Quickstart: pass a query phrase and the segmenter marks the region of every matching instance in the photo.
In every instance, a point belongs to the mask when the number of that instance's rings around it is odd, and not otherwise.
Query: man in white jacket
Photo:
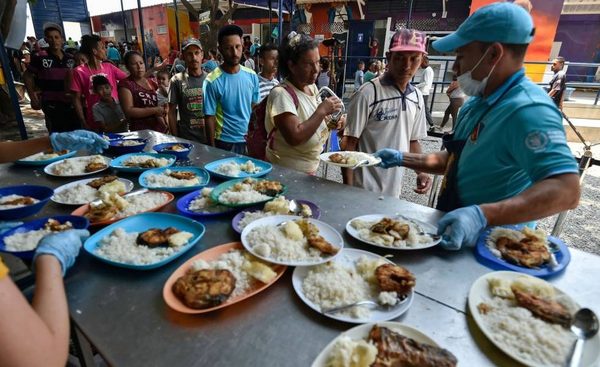
[[[428,124],[430,128],[434,128],[433,122],[429,108],[428,98],[433,84],[434,73],[433,69],[429,65],[429,61],[427,56],[424,56],[422,60],[421,67],[422,70],[421,75],[422,79],[417,86],[422,93],[425,105],[426,119]]]

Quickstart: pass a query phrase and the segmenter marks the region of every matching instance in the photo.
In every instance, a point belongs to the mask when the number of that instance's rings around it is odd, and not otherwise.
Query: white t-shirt
[[[422,93],[424,96],[428,96],[432,87],[433,83],[434,76],[434,72],[430,65],[424,69],[420,69],[417,73],[417,77],[421,76],[420,77],[419,82],[416,86]]]
[[[396,86],[388,84],[384,77],[380,77],[362,85],[358,92],[352,95],[348,109],[347,125],[343,135],[359,138],[358,151],[369,153],[373,153],[380,149],[390,148],[405,152],[410,150],[410,141],[418,140],[427,136],[427,127],[424,102],[421,92],[409,83],[403,95]],[[399,197],[401,193],[403,168],[399,167],[387,169],[376,167],[365,167],[354,170],[354,185],[372,191],[395,197]]]
[[[255,70],[255,63],[253,59],[251,58],[250,58],[245,61],[244,66],[253,70]]]
[[[307,173],[313,173],[317,170],[319,163],[319,156],[328,137],[328,130],[324,121],[309,140],[302,144],[295,146],[289,145],[278,130],[274,134],[273,150],[267,145],[266,152],[266,157],[273,163]],[[295,92],[298,98],[299,104],[297,110],[294,104],[292,97],[284,88],[276,87],[272,89],[267,100],[265,120],[265,126],[268,133],[274,128],[274,117],[287,112],[297,116],[302,123],[312,116],[319,104],[317,96],[318,90],[314,84],[310,86],[313,96],[309,95],[295,88],[291,83],[284,81],[287,85],[291,85]]]

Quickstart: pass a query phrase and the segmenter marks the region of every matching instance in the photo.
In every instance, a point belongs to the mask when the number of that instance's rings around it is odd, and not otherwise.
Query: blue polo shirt
[[[215,116],[216,120],[215,135],[215,139],[230,143],[241,143],[245,142],[244,136],[247,132],[248,125],[251,113],[252,105],[259,103],[259,82],[256,73],[252,70],[240,65],[240,70],[234,74],[225,73],[219,66],[207,76],[203,84],[204,102],[204,112],[205,116]]]
[[[458,164],[457,183],[461,201],[464,206],[500,201],[517,195],[539,181],[552,176],[567,173],[578,173],[578,166],[567,144],[561,114],[547,94],[538,86],[526,78],[523,68],[509,78],[504,84],[486,98],[472,96],[462,108],[456,125],[455,140],[467,139]]]

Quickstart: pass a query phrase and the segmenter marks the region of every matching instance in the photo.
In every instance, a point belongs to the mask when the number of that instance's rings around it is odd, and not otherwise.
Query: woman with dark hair
[[[130,51],[124,55],[124,63],[130,74],[127,78],[119,82],[118,94],[122,109],[129,121],[129,129],[133,131],[148,129],[164,133],[168,133],[168,125],[165,118],[167,113],[166,104],[159,107],[157,94],[158,84],[153,78],[147,78],[145,66],[143,58],[137,51]]]
[[[340,110],[342,106],[341,100],[336,97],[330,97],[320,102],[318,96],[318,90],[315,84],[320,69],[319,64],[320,58],[317,42],[305,35],[292,32],[280,48],[278,67],[285,80],[277,87],[273,88],[269,95],[266,108],[265,127],[271,138],[266,149],[266,157],[274,163],[311,174],[315,173],[319,164],[319,156],[329,135],[329,131],[326,122],[330,115]],[[338,122],[338,128],[342,129],[345,121],[345,116]]]
[[[328,59],[322,58],[321,58],[320,62],[320,66],[321,70],[318,77],[316,82],[317,86],[319,89],[323,87],[329,87],[330,83],[330,73],[329,69],[330,63]]]
[[[92,77],[98,74],[102,74],[108,79],[112,89],[112,94],[113,98],[118,98],[117,89],[117,81],[127,78],[127,74],[109,62],[103,62],[107,57],[107,52],[104,44],[98,35],[84,35],[81,40],[80,52],[85,55],[88,62],[77,67],[73,70],[73,80],[71,84],[71,90],[73,93],[73,103],[78,117],[83,127],[96,131],[100,131],[101,126],[94,121],[92,110],[94,105],[100,100],[99,95],[93,93],[92,82]],[[86,106],[85,115],[81,97],[85,100]]]

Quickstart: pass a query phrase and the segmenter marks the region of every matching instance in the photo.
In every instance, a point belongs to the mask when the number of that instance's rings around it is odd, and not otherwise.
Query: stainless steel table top
[[[83,251],[65,279],[72,318],[110,364],[118,366],[307,366],[329,342],[341,332],[354,326],[329,319],[309,309],[294,293],[291,283],[291,269],[273,286],[256,296],[218,311],[201,315],[184,315],[169,309],[162,299],[162,287],[170,274],[193,255],[216,245],[239,240],[239,236],[231,228],[231,215],[202,221],[207,226],[206,234],[197,245],[181,257],[159,269],[143,272],[117,268],[97,261]],[[395,262],[405,266],[417,276],[415,301],[408,312],[396,320],[419,329],[455,354],[462,366],[518,365],[489,342],[466,313],[468,292],[474,280],[491,270],[476,262],[471,248],[453,253],[436,248],[419,251],[396,251],[377,248],[356,241],[344,232],[345,222],[359,215],[378,213],[410,215],[426,222],[436,223],[442,213],[433,209],[325,180],[278,167],[266,177],[280,180],[289,186],[287,196],[309,200],[318,204],[322,211],[321,219],[343,233],[346,246],[367,250],[381,255],[392,254]],[[600,312],[600,292],[595,280],[600,278],[600,257],[571,249],[572,261],[566,272],[550,281],[571,295],[582,305]],[[41,169],[4,164],[0,166],[2,186],[24,183],[57,187],[72,180],[46,176]],[[205,163],[232,155],[228,152],[197,144],[190,155],[192,165],[201,166]],[[50,202],[36,217],[69,213],[73,208]],[[148,151],[154,144],[180,139],[152,132],[139,132],[140,136],[149,138]],[[118,174],[137,183],[138,175]],[[175,201],[164,210],[175,212]]]

